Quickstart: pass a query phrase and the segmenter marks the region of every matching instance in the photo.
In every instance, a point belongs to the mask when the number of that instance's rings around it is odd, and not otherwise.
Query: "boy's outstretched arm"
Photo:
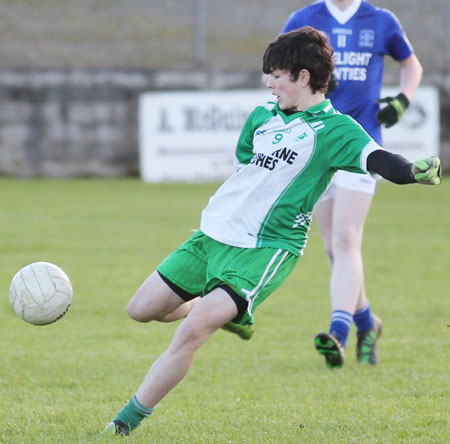
[[[372,152],[367,159],[367,167],[368,171],[379,174],[386,179],[394,183],[399,184],[417,183],[433,185],[438,185],[441,181],[441,167],[439,157],[432,156],[412,163],[399,154],[395,154],[381,149]]]

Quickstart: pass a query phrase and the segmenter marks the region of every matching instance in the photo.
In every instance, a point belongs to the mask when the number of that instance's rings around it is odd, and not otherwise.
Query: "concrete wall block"
[[[109,118],[109,108],[107,104],[103,102],[88,103],[84,102],[73,102],[67,105],[68,111],[68,115],[67,117],[70,122],[74,124],[78,124],[98,122],[106,122]]]
[[[24,102],[20,102],[9,100],[2,100],[0,103],[0,125],[11,124],[16,124],[20,122],[26,123],[30,117],[31,111],[31,107],[28,103]]]
[[[42,115],[41,117],[45,124],[49,126],[54,124],[56,122],[60,123],[64,118],[64,114],[62,109],[61,104],[52,102],[47,102],[40,105],[40,111]]]
[[[0,145],[5,151],[8,150],[15,152],[21,151],[23,147],[27,142],[29,138],[30,132],[29,127],[25,124],[19,124],[2,125],[0,128]]]
[[[22,125],[12,125],[0,128],[0,174],[15,175],[21,169],[22,165],[26,163],[26,156],[23,148],[27,137],[27,127]]]
[[[45,129],[45,137],[57,146],[66,142],[66,126],[67,128],[66,122],[58,118],[52,121],[48,122]]]
[[[103,101],[99,101],[97,102],[72,102],[65,105],[67,109],[67,118],[72,122],[81,124],[88,123],[102,124],[116,121],[120,122],[125,120],[128,113],[127,104],[116,101],[111,103]]]

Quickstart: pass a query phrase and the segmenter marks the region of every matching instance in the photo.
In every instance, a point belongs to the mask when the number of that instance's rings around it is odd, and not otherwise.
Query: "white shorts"
[[[338,170],[330,184],[317,203],[319,203],[334,197],[336,186],[351,190],[374,195],[377,181],[370,174],[364,174],[354,173],[342,170]]]

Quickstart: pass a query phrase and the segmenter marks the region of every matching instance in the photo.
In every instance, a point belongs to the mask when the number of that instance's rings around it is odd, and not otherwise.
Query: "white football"
[[[62,317],[67,311],[72,303],[73,295],[72,285],[67,275],[60,268],[53,264],[45,262],[37,262],[26,266],[19,271],[12,280],[9,291],[10,302],[14,310],[20,318],[34,325],[45,325],[54,322]]]

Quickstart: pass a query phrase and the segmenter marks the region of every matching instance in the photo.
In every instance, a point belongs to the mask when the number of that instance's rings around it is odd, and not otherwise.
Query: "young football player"
[[[314,206],[337,170],[342,169],[362,174],[371,171],[399,184],[419,182],[430,184],[440,184],[440,160],[434,157],[413,164],[402,157],[384,150],[349,116],[339,113],[324,96],[334,66],[333,51],[324,34],[309,26],[280,36],[267,47],[263,59],[263,71],[268,74],[267,85],[276,99],[255,108],[245,124],[238,142],[237,160],[240,167],[213,195],[201,215],[200,229],[165,259],[140,287],[128,305],[128,313],[133,319],[142,322],[167,320],[175,311],[185,317],[178,327],[169,346],[153,364],[138,390],[107,426],[104,433],[128,435],[187,374],[197,351],[211,335],[228,322],[244,325],[252,324],[255,311],[260,304],[283,283],[301,256],[305,245]],[[191,310],[183,311],[184,305],[198,296],[202,297]]]

